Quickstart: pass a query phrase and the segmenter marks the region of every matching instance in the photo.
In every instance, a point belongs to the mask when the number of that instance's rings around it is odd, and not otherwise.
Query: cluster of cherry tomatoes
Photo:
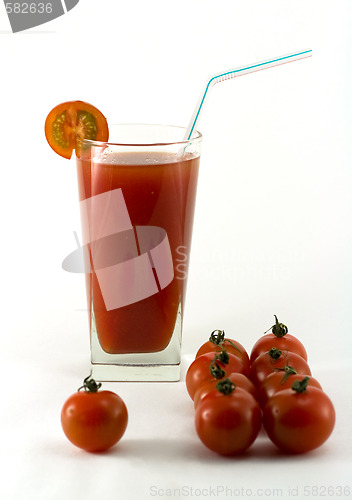
[[[270,334],[265,334],[255,343],[249,357],[243,346],[235,340],[225,338],[224,332],[219,330],[212,332],[209,341],[201,346],[186,374],[186,387],[195,407],[195,425],[199,438],[209,449],[222,455],[237,455],[242,453],[252,445],[263,426],[271,441],[285,453],[302,453],[310,451],[322,445],[331,434],[335,423],[335,412],[333,404],[316,379],[311,376],[311,371],[307,362],[307,353],[302,343],[295,337],[289,334],[286,326],[279,322],[276,316]]]

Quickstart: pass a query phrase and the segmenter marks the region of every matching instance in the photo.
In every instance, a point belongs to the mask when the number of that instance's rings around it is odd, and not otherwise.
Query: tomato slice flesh
[[[71,101],[56,106],[49,114],[45,123],[45,133],[48,143],[56,153],[70,160],[74,149],[79,150],[81,146],[82,139],[96,140],[101,141],[107,141],[109,134],[107,121],[103,114],[95,107],[87,103],[80,101]]]
[[[69,126],[67,122],[67,115],[66,111],[65,111],[57,115],[52,125],[52,132],[53,138],[55,142],[59,147],[63,149],[67,149],[72,148],[72,137],[73,133],[72,126]]]
[[[79,137],[84,138],[90,140],[95,140],[97,137],[97,124],[93,114],[83,110],[77,110],[77,118],[76,133]]]

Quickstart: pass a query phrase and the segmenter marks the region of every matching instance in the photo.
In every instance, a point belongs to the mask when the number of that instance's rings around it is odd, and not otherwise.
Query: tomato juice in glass
[[[179,376],[181,337],[198,175],[201,135],[197,132],[190,141],[183,141],[184,128],[147,125],[122,125],[111,128],[110,143],[84,142],[81,154],[77,158],[77,169],[83,240],[86,250],[86,283],[91,339],[92,368],[94,377],[101,380],[177,380]]]

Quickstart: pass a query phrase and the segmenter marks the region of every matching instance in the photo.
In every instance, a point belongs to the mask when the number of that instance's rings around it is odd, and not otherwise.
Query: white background
[[[65,16],[23,33],[12,34],[4,6],[0,4],[1,102],[1,292],[2,296],[1,361],[2,374],[1,451],[6,459],[0,487],[1,499],[29,499],[120,498],[164,498],[168,489],[177,496],[210,496],[210,489],[200,492],[200,488],[227,487],[235,496],[244,498],[254,494],[268,497],[269,488],[282,488],[281,498],[292,498],[295,487],[302,499],[305,486],[352,486],[347,474],[351,467],[350,398],[352,313],[351,221],[352,8],[351,1],[276,0],[191,0],[107,1],[83,0]],[[129,425],[123,440],[107,455],[89,455],[74,448],[64,437],[58,420],[63,402],[78,387],[88,371],[89,349],[83,276],[63,272],[60,262],[75,246],[73,231],[80,231],[74,162],[57,157],[45,142],[43,126],[46,115],[59,102],[78,99],[91,102],[105,114],[109,122],[145,122],[187,125],[201,89],[210,74],[312,47],[313,58],[235,79],[215,86],[198,127],[204,135],[184,328],[183,375],[196,350],[217,327],[242,343],[248,351],[259,336],[272,324],[275,313],[307,347],[311,369],[335,403],[337,414],[336,430],[324,447],[304,457],[281,457],[262,435],[246,456],[235,460],[222,460],[204,448],[194,433],[192,405],[183,382],[172,384],[105,384],[124,398],[129,411]]]

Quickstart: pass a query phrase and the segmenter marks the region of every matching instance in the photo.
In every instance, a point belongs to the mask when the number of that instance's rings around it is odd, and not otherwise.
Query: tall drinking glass
[[[112,126],[110,130],[110,140],[106,143],[84,140],[77,156],[77,169],[85,266],[91,348],[92,375],[96,380],[127,381],[179,381],[180,371],[182,325],[189,263],[202,134],[195,132],[189,141],[184,141],[185,129],[180,127],[132,124]]]

